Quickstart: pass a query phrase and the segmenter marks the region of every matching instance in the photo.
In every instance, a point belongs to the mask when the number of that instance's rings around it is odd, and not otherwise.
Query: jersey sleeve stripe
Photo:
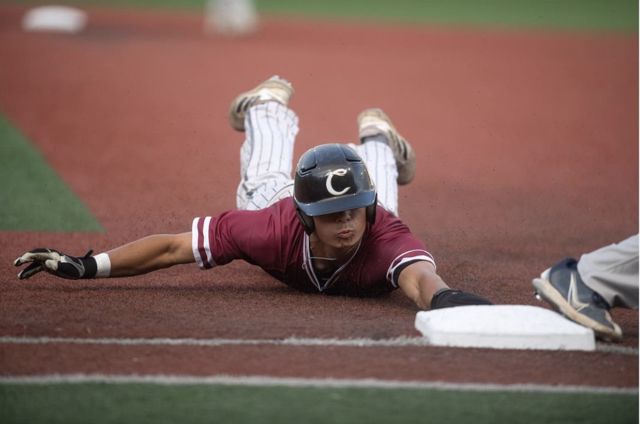
[[[205,219],[198,217],[193,220],[192,227],[192,250],[198,266],[202,269],[207,269],[211,268],[213,263],[211,255],[208,236],[209,230],[210,217],[206,217]]]
[[[199,233],[198,226],[200,221],[200,217],[193,219],[192,226],[192,251],[197,264],[200,268],[204,268],[203,261],[198,247],[199,245]]]
[[[211,246],[209,237],[210,233],[210,224],[212,218],[209,216],[205,218],[203,226],[204,244],[203,246],[206,254],[206,258],[207,268],[210,268],[215,265],[215,263],[212,257]]]
[[[423,250],[412,250],[399,255],[392,263],[387,272],[387,279],[394,287],[398,287],[398,278],[401,270],[412,263],[420,261],[426,261],[431,263],[436,266],[433,256],[429,253]]]

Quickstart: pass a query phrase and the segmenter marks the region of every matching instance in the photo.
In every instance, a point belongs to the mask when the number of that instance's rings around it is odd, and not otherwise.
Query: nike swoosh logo
[[[578,311],[590,305],[579,300],[578,296],[577,281],[575,275],[575,273],[571,273],[571,277],[569,289],[568,294],[568,300],[571,306],[575,308]]]

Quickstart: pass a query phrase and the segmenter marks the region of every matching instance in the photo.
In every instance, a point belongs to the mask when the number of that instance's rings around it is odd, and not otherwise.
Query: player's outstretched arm
[[[399,286],[408,297],[413,300],[420,309],[434,309],[457,306],[492,304],[489,300],[474,294],[452,289],[448,286],[436,272],[434,265],[426,261],[419,261],[408,266],[400,273],[398,281]]]
[[[90,252],[82,257],[76,257],[62,253],[54,249],[38,248],[25,253],[14,261],[14,266],[28,265],[17,275],[21,279],[29,278],[42,270],[62,278],[73,279],[104,277],[122,277],[138,275],[180,264],[195,262],[191,246],[191,232],[179,234],[152,235],[93,257]]]
[[[398,278],[398,284],[408,298],[414,301],[420,309],[431,309],[431,301],[435,293],[440,290],[449,288],[446,284],[435,271],[435,267],[432,263],[425,261],[420,261],[409,265],[401,272]]]

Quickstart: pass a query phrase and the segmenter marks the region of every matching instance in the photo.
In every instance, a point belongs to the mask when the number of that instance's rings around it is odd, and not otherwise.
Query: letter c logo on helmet
[[[332,179],[335,175],[340,176],[345,176],[349,170],[342,168],[334,170],[330,170],[326,175],[327,176],[326,183],[326,187],[328,192],[334,196],[338,196],[344,194],[352,187],[348,186],[342,190],[338,191],[334,189],[332,183]]]

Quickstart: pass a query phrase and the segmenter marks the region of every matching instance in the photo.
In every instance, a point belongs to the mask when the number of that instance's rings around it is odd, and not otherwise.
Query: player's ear
[[[312,217],[305,214],[302,211],[299,207],[296,207],[296,212],[303,226],[304,230],[308,235],[312,234],[315,230],[315,225],[314,221]]]
[[[366,207],[366,218],[369,225],[373,225],[375,222],[376,215],[377,201],[377,192],[373,203],[373,204],[370,205]]]

